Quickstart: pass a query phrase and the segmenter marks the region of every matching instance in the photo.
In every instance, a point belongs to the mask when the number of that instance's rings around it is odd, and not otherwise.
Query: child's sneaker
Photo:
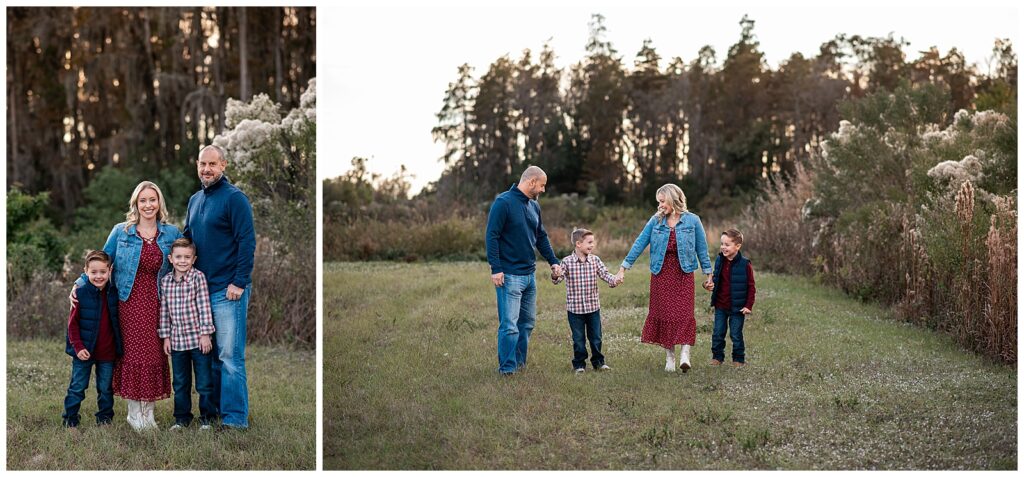
[[[212,428],[213,427],[209,424],[208,423],[204,424],[201,424],[199,428],[201,430],[211,430]]]
[[[175,423],[174,425],[169,428],[169,430],[174,431],[185,429],[186,426],[183,425],[178,423]]]
[[[607,371],[612,369],[611,367],[605,364],[604,364],[597,368],[597,370],[602,371]]]
[[[575,368],[574,371],[575,374],[580,375],[578,374],[582,374],[587,370],[584,368]]]
[[[712,359],[710,363],[711,366],[720,366],[723,362],[717,359]]]
[[[737,368],[741,368],[746,366],[746,363],[744,362],[738,362],[734,361],[733,364],[733,366]]]

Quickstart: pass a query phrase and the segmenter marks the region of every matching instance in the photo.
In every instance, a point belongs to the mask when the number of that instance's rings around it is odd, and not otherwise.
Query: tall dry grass
[[[990,227],[985,241],[987,255],[987,302],[983,311],[984,324],[983,329],[985,354],[998,357],[1006,362],[1015,363],[1017,354],[1017,224],[1016,200],[1013,196],[995,199],[996,211],[990,218]]]
[[[947,332],[962,346],[1004,363],[1016,363],[1017,347],[1017,217],[1015,196],[997,197],[981,207],[974,185],[966,180],[953,197],[937,200],[932,209],[919,212],[909,205],[900,203],[882,203],[866,207],[842,225],[833,220],[810,217],[803,213],[805,203],[813,196],[814,173],[800,168],[785,186],[770,186],[764,196],[745,212],[741,221],[745,237],[744,247],[762,269],[778,272],[813,275],[857,297],[892,305],[897,317],[918,325]],[[978,226],[983,209],[988,216],[988,233],[981,232]]]
[[[799,163],[794,173],[787,182],[777,181],[769,184],[766,194],[756,199],[755,204],[744,211],[739,221],[739,228],[744,234],[744,250],[756,261],[758,266],[775,272],[808,275],[814,272],[815,257],[813,253],[814,245],[811,239],[816,233],[815,223],[804,218],[804,206],[814,193],[814,171]]]

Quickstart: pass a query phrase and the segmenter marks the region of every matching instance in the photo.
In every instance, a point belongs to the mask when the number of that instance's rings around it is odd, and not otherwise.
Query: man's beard
[[[209,187],[214,184],[219,180],[220,180],[223,175],[224,174],[219,174],[209,181],[203,180],[201,177],[200,179],[202,186],[205,188]]]

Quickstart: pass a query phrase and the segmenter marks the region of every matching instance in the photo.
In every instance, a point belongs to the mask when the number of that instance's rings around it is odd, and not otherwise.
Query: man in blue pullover
[[[503,375],[511,375],[526,365],[529,337],[535,323],[536,314],[535,247],[549,263],[553,274],[560,276],[562,272],[558,260],[555,256],[542,223],[540,207],[536,200],[545,189],[547,176],[539,167],[530,166],[523,172],[519,182],[496,198],[489,212],[486,233],[486,244],[488,261],[492,272],[491,280],[496,289],[499,323],[497,341],[499,372]]]
[[[214,387],[212,399],[225,427],[243,429],[248,427],[248,395],[245,362],[246,322],[256,241],[251,204],[245,194],[232,184],[224,174],[227,163],[225,151],[218,146],[208,145],[200,151],[197,163],[202,188],[189,199],[183,235],[193,241],[196,247],[195,267],[206,275],[216,331],[214,337],[216,351],[212,366]]]

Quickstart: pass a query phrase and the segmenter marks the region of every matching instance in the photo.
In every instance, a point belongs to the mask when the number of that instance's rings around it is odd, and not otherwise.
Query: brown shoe
[[[738,368],[745,367],[746,365],[746,363],[742,362],[735,362],[734,360],[733,365],[734,367]]]
[[[712,359],[710,363],[711,366],[720,366],[722,363],[722,361],[716,359]]]

